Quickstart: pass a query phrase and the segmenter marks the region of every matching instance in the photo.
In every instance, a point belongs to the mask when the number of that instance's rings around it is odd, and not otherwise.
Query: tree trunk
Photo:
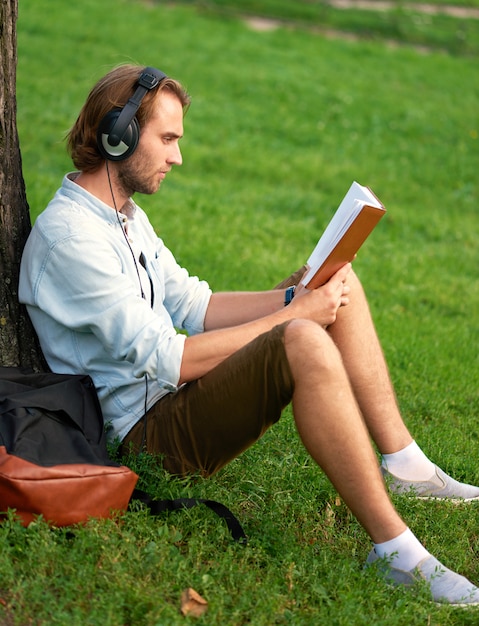
[[[4,366],[24,365],[38,370],[43,369],[41,352],[34,332],[25,309],[18,303],[18,281],[20,261],[23,248],[31,227],[28,204],[25,191],[16,121],[16,73],[17,51],[16,23],[18,12],[18,0],[0,0],[0,62],[1,66],[0,89],[0,276],[0,364]]]

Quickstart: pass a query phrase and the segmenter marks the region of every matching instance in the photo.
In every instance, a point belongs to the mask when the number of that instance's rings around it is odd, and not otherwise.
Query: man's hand
[[[303,317],[314,320],[322,326],[326,327],[333,323],[336,319],[338,309],[342,306],[349,304],[349,296],[350,288],[347,284],[347,277],[351,270],[351,265],[349,262],[339,270],[322,286],[314,290],[309,290],[302,285],[299,285],[295,292],[295,296],[289,307],[291,307],[291,313],[298,317]]]

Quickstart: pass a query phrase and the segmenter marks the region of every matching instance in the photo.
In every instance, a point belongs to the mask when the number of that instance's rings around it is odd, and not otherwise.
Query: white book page
[[[325,260],[352,223],[365,204],[379,207],[383,206],[369,189],[354,181],[322,235],[310,256],[307,263],[310,269],[304,277],[302,283],[306,285]]]

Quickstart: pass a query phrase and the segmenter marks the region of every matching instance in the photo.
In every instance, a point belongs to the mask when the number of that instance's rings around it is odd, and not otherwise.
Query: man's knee
[[[293,341],[297,343],[305,341],[327,338],[329,336],[326,332],[320,325],[313,321],[301,318],[296,318],[287,323],[285,331],[285,341]]]
[[[350,287],[352,295],[356,290],[363,291],[363,289],[362,284],[360,280],[353,270],[351,270],[347,277],[346,284]]]
[[[287,356],[300,355],[305,359],[309,359],[313,357],[319,361],[328,360],[332,353],[337,353],[337,349],[328,332],[318,324],[312,321],[305,319],[293,319],[287,326],[285,330],[285,345]]]

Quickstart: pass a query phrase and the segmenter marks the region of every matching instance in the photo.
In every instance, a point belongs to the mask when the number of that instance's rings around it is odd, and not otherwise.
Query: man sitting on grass
[[[255,442],[278,418],[291,401],[294,418],[304,445],[374,542],[367,563],[379,560],[386,568],[386,577],[396,583],[409,585],[420,579],[429,581],[433,600],[454,604],[479,604],[479,588],[439,563],[410,531],[391,503],[371,442],[372,437],[383,457],[381,470],[394,491],[414,490],[421,497],[479,499],[479,488],[454,481],[431,462],[413,440],[402,420],[362,287],[348,263],[323,286],[310,292],[306,289],[212,293],[207,283],[189,275],[156,235],[145,213],[131,200],[135,192],[154,194],[172,167],[182,163],[179,141],[183,135],[183,116],[190,99],[181,85],[158,70],[127,65],[112,70],[93,87],[68,137],[68,146],[77,172],[67,175],[53,200],[36,221],[23,254],[19,297],[27,306],[49,366],[57,373],[89,373],[94,381],[111,437],[121,440],[124,449],[145,450],[163,457],[164,467],[173,474],[213,474]]]

